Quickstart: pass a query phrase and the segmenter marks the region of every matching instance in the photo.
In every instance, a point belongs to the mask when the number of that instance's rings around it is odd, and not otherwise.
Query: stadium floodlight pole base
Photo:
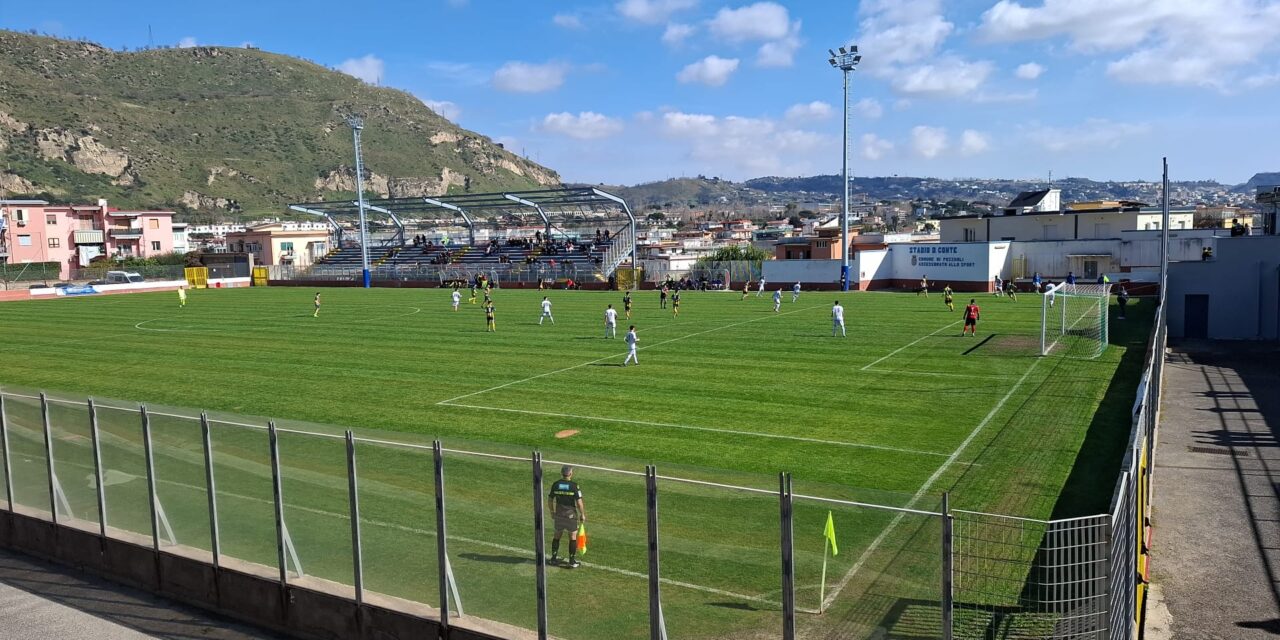
[[[366,268],[362,270],[362,284],[363,288],[371,288],[371,273],[369,269]]]
[[[846,292],[850,290],[850,284],[849,277],[850,269],[849,265],[842,265],[841,270],[841,290]]]

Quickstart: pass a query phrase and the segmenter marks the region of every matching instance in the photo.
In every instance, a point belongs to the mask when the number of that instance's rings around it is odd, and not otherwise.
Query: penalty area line
[[[901,347],[878,359],[867,365],[863,366],[860,370],[865,371],[878,364],[930,337],[932,337],[962,321],[957,320],[946,325]]]
[[[677,429],[762,438],[786,440],[846,447],[871,449],[918,455],[946,457],[947,453],[902,448],[879,445],[847,442],[781,434],[772,434],[720,428],[602,417],[487,406],[463,404],[446,401],[437,404],[443,406],[543,416],[596,421],[664,428]]]
[[[448,405],[457,401],[537,379],[585,367],[607,360],[625,356],[626,352],[606,356],[589,361],[502,384],[489,388],[440,401],[435,404],[439,405]],[[791,311],[774,314],[721,326],[639,347],[637,351],[659,346],[701,335],[782,316],[819,308],[819,306],[811,306]]]
[[[914,509],[926,493],[939,478],[951,467],[977,436],[988,425],[1023,384],[1042,359],[1036,359],[1018,380],[934,473],[930,476],[904,507]],[[899,512],[862,553],[822,603],[822,609],[829,608],[836,598],[905,516],[905,512]]]

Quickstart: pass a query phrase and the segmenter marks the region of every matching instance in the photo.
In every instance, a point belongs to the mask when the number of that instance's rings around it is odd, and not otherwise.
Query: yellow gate
[[[643,268],[621,268],[615,269],[616,285],[618,290],[626,290],[630,289],[643,278]]]
[[[252,286],[267,286],[269,278],[269,267],[263,266],[254,266],[252,273]]]
[[[185,278],[189,286],[193,288],[200,289],[207,288],[208,278],[208,267],[187,267],[184,271]]]

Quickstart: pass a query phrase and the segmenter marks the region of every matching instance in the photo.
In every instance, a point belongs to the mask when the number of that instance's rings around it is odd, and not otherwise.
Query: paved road
[[[1167,364],[1158,448],[1155,458],[1152,569],[1153,591],[1148,607],[1147,640],[1198,640],[1205,639],[1276,640],[1280,635],[1280,349],[1273,343],[1202,343],[1173,349]]]
[[[0,638],[30,640],[143,640],[155,638],[165,639],[254,640],[278,637],[178,604],[4,549],[0,549]]]

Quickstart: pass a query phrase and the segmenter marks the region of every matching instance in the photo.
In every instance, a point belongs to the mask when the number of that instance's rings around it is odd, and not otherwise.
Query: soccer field
[[[806,292],[774,313],[770,296],[685,292],[679,318],[659,307],[657,292],[636,292],[632,321],[619,317],[618,339],[603,339],[604,305],[622,309],[620,293],[551,291],[555,323],[538,324],[542,292],[495,290],[497,332],[487,333],[480,304],[452,312],[446,289],[323,289],[320,317],[312,317],[312,288],[193,290],[184,310],[173,293],[0,303],[0,383],[19,396],[41,389],[69,399],[92,394],[117,407],[139,400],[173,416],[195,416],[200,408],[226,420],[337,432],[354,427],[360,435],[424,443],[437,436],[452,450],[521,455],[538,448],[547,459],[635,471],[652,462],[665,475],[776,491],[778,471],[793,472],[798,494],[934,511],[944,491],[955,508],[1036,518],[1077,516],[1105,511],[1130,423],[1128,414],[1151,310],[1145,301],[1130,307],[1130,320],[1111,322],[1111,347],[1099,358],[1037,357],[1041,298],[977,296],[984,313],[977,337],[960,337],[961,319],[934,294]],[[779,596],[777,496],[662,482],[664,616],[674,637],[775,636]],[[802,617],[800,625],[823,637],[863,637],[936,592],[936,519],[798,499],[796,509],[798,605],[818,609],[823,520],[832,509],[842,550],[827,570],[828,613]],[[529,627],[533,616],[528,463],[456,454],[447,459],[451,560],[467,614]],[[552,597],[576,600],[572,610],[552,608],[552,635],[570,638],[642,636],[646,617],[644,478],[583,468],[576,477],[585,491],[592,541],[583,570],[549,575]],[[401,449],[361,445],[360,455],[367,588],[432,604],[436,598],[430,457]],[[350,584],[344,444],[286,433],[280,437],[287,519],[302,564],[310,575]],[[275,567],[271,487],[261,431],[225,429],[215,437],[225,554]],[[209,547],[197,422],[167,416],[153,420],[160,494],[179,543]],[[149,533],[145,488],[137,477],[137,414],[100,410],[111,526]],[[15,469],[43,459],[37,403],[15,396],[8,404]],[[84,443],[88,419],[62,408],[59,469],[91,470]],[[15,473],[15,495],[24,505],[47,508],[47,476]],[[94,491],[78,480],[65,488],[73,511],[94,513]],[[640,366],[622,367],[628,323],[638,326]],[[831,337],[830,309],[837,298],[845,308],[848,337]]]

